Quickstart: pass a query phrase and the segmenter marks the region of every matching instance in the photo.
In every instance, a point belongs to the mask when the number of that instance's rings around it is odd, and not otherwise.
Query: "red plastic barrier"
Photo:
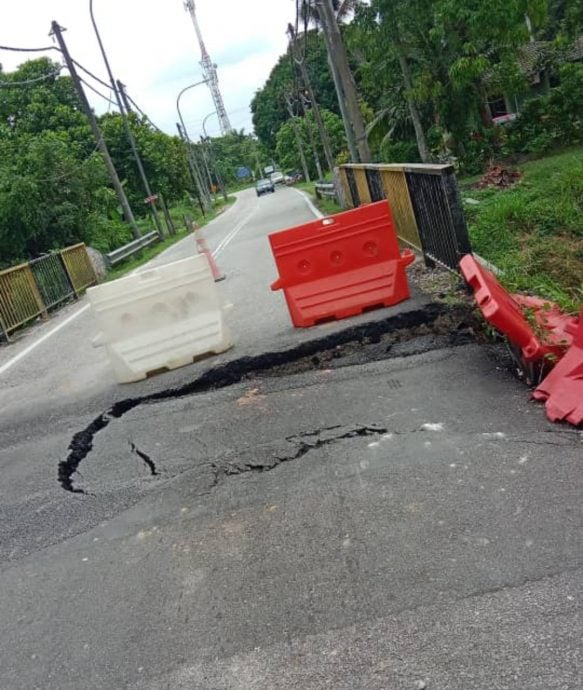
[[[519,347],[526,362],[543,361],[550,363],[563,357],[573,340],[573,335],[578,323],[577,319],[563,314],[555,303],[536,298],[509,294],[489,271],[479,264],[472,255],[467,255],[460,261],[460,268],[466,280],[475,293],[475,298],[485,319],[508,337],[513,344]]]
[[[537,388],[533,395],[536,400],[546,401],[546,410],[548,418],[552,421],[566,421],[576,426],[583,424],[583,309],[582,309],[571,346],[563,358]]]
[[[389,307],[410,297],[405,267],[414,261],[415,255],[408,249],[401,255],[389,205],[385,200],[269,235],[269,239],[280,277],[271,287],[272,291],[283,289],[292,321],[295,327],[308,327],[325,320],[342,319],[376,307]]]

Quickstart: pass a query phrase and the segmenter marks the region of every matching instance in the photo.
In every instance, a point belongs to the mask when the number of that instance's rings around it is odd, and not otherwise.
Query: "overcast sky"
[[[127,85],[128,93],[159,127],[171,134],[176,134],[176,96],[183,87],[199,80],[201,73],[199,64],[200,54],[190,16],[184,9],[182,0],[94,0],[94,12],[114,75]],[[278,57],[286,50],[286,24],[294,19],[295,0],[196,0],[198,17],[210,55],[218,65],[220,85],[233,127],[253,131],[249,104],[255,91],[263,85]],[[90,21],[88,0],[0,0],[0,45],[31,47],[52,45],[48,35],[52,19],[67,29],[65,36],[70,52],[75,59],[105,80],[106,74]],[[183,114],[192,139],[200,135],[202,119],[214,110],[209,90],[204,85],[186,93],[180,101]],[[0,60],[5,70],[11,70],[29,56],[0,51]],[[214,115],[206,121],[209,135],[220,135],[217,119]],[[107,108],[107,104],[89,91],[88,96],[98,113]]]

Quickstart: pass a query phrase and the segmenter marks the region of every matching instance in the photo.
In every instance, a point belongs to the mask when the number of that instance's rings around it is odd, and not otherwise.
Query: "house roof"
[[[534,81],[538,81],[541,61],[544,57],[550,54],[553,49],[553,44],[549,41],[532,41],[523,46],[520,51],[518,58],[519,65],[526,75]],[[583,60],[583,34],[577,38],[569,49],[565,52],[564,57],[565,61],[569,62]]]

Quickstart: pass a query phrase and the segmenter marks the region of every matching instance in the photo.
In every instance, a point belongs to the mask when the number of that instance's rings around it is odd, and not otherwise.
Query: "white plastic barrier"
[[[138,273],[88,289],[88,295],[101,332],[94,341],[95,345],[105,345],[119,383],[134,382],[146,378],[148,374],[167,369],[174,369],[188,364],[201,355],[222,353],[232,346],[231,336],[224,322],[224,314],[227,308],[222,303],[205,255],[199,255]]]

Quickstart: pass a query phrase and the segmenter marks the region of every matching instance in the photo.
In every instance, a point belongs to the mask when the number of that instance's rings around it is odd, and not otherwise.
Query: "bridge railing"
[[[10,340],[10,333],[40,317],[46,319],[48,312],[68,300],[76,298],[83,290],[98,281],[84,244],[77,245],[45,255],[26,263],[0,271],[0,339]]]
[[[338,174],[346,206],[350,208],[385,199],[390,203],[398,235],[401,240],[423,253],[427,265],[438,264],[457,272],[460,259],[472,250],[453,165],[405,164],[347,164],[339,167]]]

